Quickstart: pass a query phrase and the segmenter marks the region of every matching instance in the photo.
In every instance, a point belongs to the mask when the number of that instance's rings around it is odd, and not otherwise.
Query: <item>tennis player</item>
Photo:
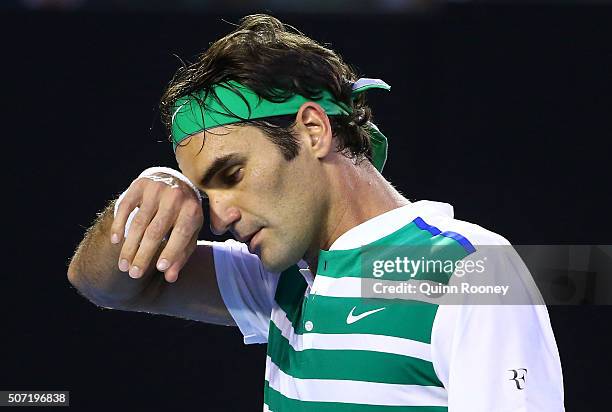
[[[181,172],[165,168],[146,169],[117,200],[112,202],[88,231],[72,259],[68,273],[69,281],[94,304],[110,308],[157,313],[240,328],[246,344],[267,343],[264,411],[395,411],[399,412],[564,411],[561,364],[546,307],[539,299],[527,269],[503,237],[470,223],[454,219],[451,205],[429,201],[410,202],[381,175],[387,153],[387,139],[373,123],[363,94],[390,88],[383,80],[359,78],[339,55],[272,17],[255,14],[244,18],[234,31],[212,44],[195,62],[177,71],[164,94],[160,105]],[[530,304],[482,304],[465,296],[461,304],[445,304],[427,296],[396,291],[422,285],[454,285],[458,264],[479,255],[486,246],[500,246],[506,251],[487,261],[487,274],[525,292]],[[236,239],[223,242],[196,241],[204,221],[201,196],[208,198],[210,226],[217,235],[230,231]],[[450,261],[454,269],[428,273],[422,268],[411,271],[400,263],[412,261]],[[400,247],[403,258],[394,255]]]

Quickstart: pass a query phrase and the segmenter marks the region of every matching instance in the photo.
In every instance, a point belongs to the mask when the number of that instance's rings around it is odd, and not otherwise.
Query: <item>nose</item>
[[[228,231],[241,217],[240,211],[227,196],[219,195],[214,195],[209,192],[210,225],[211,232],[216,235],[221,235]]]

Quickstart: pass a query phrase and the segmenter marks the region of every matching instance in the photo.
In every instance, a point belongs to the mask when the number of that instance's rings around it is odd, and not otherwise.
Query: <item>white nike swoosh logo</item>
[[[346,321],[347,324],[351,324],[356,322],[372,314],[383,310],[387,307],[383,307],[378,309],[371,310],[355,316],[354,317],[353,313],[356,308],[356,306],[354,306],[348,315]]]

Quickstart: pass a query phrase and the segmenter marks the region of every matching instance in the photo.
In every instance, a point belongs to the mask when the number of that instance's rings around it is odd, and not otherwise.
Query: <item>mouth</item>
[[[263,229],[258,229],[258,230],[249,235],[244,238],[243,242],[247,244],[249,252],[251,253],[255,253],[254,250],[255,250],[258,239],[258,235],[261,231]]]
[[[250,234],[244,236],[238,235],[240,234],[235,234],[235,238],[239,241],[243,243],[248,243],[254,236],[257,232],[259,230],[255,231]]]

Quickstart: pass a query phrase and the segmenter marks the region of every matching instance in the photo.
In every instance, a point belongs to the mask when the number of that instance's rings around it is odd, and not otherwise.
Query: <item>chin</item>
[[[263,258],[261,258],[262,263],[265,269],[270,272],[281,272],[283,271],[292,265],[292,263],[280,262],[276,260],[270,260]]]
[[[286,253],[282,253],[285,251],[274,251],[269,248],[261,249],[258,254],[263,265],[266,270],[272,272],[281,272],[285,270],[291,266],[295,264],[301,259],[299,256],[295,257]]]

